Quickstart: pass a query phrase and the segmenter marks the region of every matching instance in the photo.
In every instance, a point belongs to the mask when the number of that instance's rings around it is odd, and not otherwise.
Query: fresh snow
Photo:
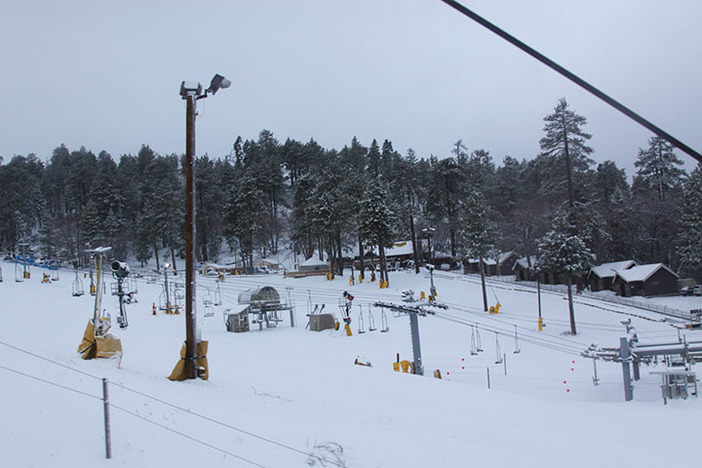
[[[613,278],[618,270],[625,270],[633,266],[635,266],[635,262],[632,260],[623,261],[606,263],[592,267],[590,271],[594,274],[600,278]]]
[[[645,281],[656,272],[660,269],[664,268],[676,276],[676,274],[662,263],[657,263],[653,264],[650,264],[634,266],[628,269],[619,270],[615,273],[627,282]]]
[[[124,349],[123,359],[82,360],[76,351],[93,307],[92,296],[71,297],[72,273],[62,270],[60,281],[42,285],[40,270],[33,270],[31,279],[15,283],[11,265],[3,262],[4,282],[0,283],[0,373],[3,382],[0,403],[0,459],[5,467],[230,467],[235,466],[298,467],[603,467],[624,464],[635,467],[698,466],[701,457],[693,450],[699,437],[700,401],[694,397],[662,403],[656,366],[643,367],[631,402],[624,402],[620,364],[597,362],[600,385],[593,386],[593,362],[578,355],[589,346],[615,347],[626,331],[620,322],[630,318],[642,343],[702,340],[702,332],[677,328],[680,322],[646,311],[575,295],[578,336],[569,336],[567,302],[563,294],[541,291],[544,332],[537,332],[537,291],[524,285],[488,283],[489,304],[502,303],[498,316],[483,312],[479,278],[444,272],[433,273],[439,299],[449,307],[418,319],[425,377],[393,372],[394,357],[413,360],[408,317],[386,311],[390,332],[357,333],[361,306],[368,328],[368,306],[378,300],[400,304],[402,291],[412,289],[417,297],[431,285],[428,273],[399,272],[390,274],[390,288],[381,290],[376,282],[350,285],[346,276],[329,281],[322,277],[285,278],[281,275],[229,276],[220,285],[224,302],[213,317],[203,317],[202,297],[217,288],[214,277],[198,277],[198,315],[202,338],[209,341],[209,381],[170,382],[167,378],[176,363],[185,334],[184,315],[152,315],[152,303],[158,304],[160,284],[138,283],[138,303],[128,305],[129,329],[116,328],[116,299],[108,295],[104,300]],[[222,318],[223,308],[235,308],[239,292],[265,284],[276,287],[283,301],[294,300],[297,327],[291,328],[288,318],[276,328],[237,334],[226,332]],[[312,332],[306,329],[308,304],[325,304],[324,312],[337,313],[345,289],[355,295],[351,338],[339,331]],[[113,459],[105,460],[103,422],[102,378],[108,378]],[[471,325],[478,324],[483,352],[471,356]],[[685,303],[702,309],[702,298],[687,298]],[[372,308],[375,325],[381,327],[381,310]],[[496,364],[498,345],[507,362]],[[444,380],[432,378],[434,369],[440,369]],[[372,367],[354,365],[355,360],[372,363]],[[486,388],[489,368],[491,388]],[[516,324],[519,342],[513,337]]]

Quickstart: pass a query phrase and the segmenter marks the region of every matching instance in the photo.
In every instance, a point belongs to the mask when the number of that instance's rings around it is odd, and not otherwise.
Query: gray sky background
[[[205,88],[216,72],[232,80],[232,87],[200,102],[197,130],[197,154],[218,158],[230,153],[236,136],[254,140],[262,129],[270,129],[282,143],[288,136],[306,143],[311,137],[324,147],[341,149],[356,135],[364,145],[389,138],[402,154],[412,147],[419,157],[449,156],[452,145],[461,138],[469,150],[485,148],[499,164],[505,155],[530,159],[538,153],[544,117],[553,110],[559,98],[566,97],[574,110],[586,117],[596,163],[612,158],[632,176],[638,151],[653,134],[438,0],[210,0],[198,1],[0,0],[0,154],[7,162],[13,155],[34,153],[46,161],[61,143],[76,151],[81,145],[97,153],[104,149],[117,159],[124,154],[136,154],[143,143],[162,154],[185,152],[185,106],[178,93],[181,80],[201,82]],[[695,149],[702,150],[701,114],[702,106],[702,3],[698,0],[463,0],[463,4],[604,91]],[[695,161],[679,152],[689,170]]]

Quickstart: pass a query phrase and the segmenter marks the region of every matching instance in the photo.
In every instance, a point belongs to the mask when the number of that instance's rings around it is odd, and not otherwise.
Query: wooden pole
[[[193,93],[189,93],[186,98],[187,105],[186,118],[186,158],[185,165],[186,179],[185,236],[186,264],[185,305],[186,331],[185,354],[184,371],[187,378],[192,379],[197,377],[195,364],[196,352],[196,339],[197,325],[195,311],[195,278],[194,274],[195,256],[194,248],[195,238],[195,176],[194,172],[196,104],[197,96]]]

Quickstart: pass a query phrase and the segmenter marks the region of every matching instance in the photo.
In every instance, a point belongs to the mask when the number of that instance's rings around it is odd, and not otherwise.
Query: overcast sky
[[[72,151],[84,146],[96,153],[104,149],[117,159],[124,154],[136,154],[143,143],[161,154],[185,153],[185,106],[178,93],[181,81],[199,81],[206,87],[215,72],[227,76],[234,85],[200,102],[197,126],[197,154],[219,157],[229,154],[237,135],[254,140],[262,129],[270,129],[281,143],[288,137],[305,142],[313,138],[324,147],[341,149],[356,135],[363,144],[389,139],[402,154],[412,147],[419,157],[449,156],[452,145],[461,138],[469,150],[485,148],[499,164],[505,155],[530,159],[538,153],[544,117],[553,110],[559,98],[566,97],[573,109],[586,117],[596,163],[612,158],[631,175],[637,154],[652,135],[637,124],[498,37],[437,0],[245,0],[198,1],[0,0],[0,154],[7,162],[13,155],[34,153],[46,161],[62,142]],[[702,149],[702,3],[698,0],[463,0],[463,4],[596,86],[698,151]],[[679,152],[689,170],[694,166],[692,158]]]

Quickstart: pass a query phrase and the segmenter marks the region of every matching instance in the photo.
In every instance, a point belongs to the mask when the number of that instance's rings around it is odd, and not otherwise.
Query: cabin
[[[514,264],[512,270],[515,276],[515,281],[534,281],[536,277],[535,269],[537,257],[535,256],[527,257],[523,257],[518,259]]]
[[[624,260],[626,261],[611,262],[592,267],[588,273],[587,278],[587,283],[591,291],[593,292],[612,289],[615,275],[617,270],[626,270],[636,266],[636,262],[633,260]]]
[[[331,271],[331,267],[329,262],[324,260],[320,260],[317,255],[314,255],[302,263],[297,271],[291,271],[285,272],[285,276],[295,277],[318,276],[323,276],[329,274]]]
[[[678,275],[668,267],[661,263],[634,266],[628,269],[618,270],[615,274],[613,282],[614,290],[618,295],[628,297],[637,295],[644,296],[665,295],[678,293],[677,285]]]
[[[259,272],[277,272],[281,269],[281,265],[277,260],[271,259],[262,258],[254,261],[254,267],[258,269]]]
[[[517,254],[513,251],[500,253],[496,258],[484,258],[483,262],[485,270],[485,274],[490,276],[508,274],[513,270],[514,266],[519,258]],[[465,273],[479,273],[479,259],[474,258],[465,260]]]

